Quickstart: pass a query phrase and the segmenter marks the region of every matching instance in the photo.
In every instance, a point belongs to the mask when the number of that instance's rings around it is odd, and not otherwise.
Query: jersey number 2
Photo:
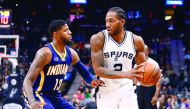
[[[120,63],[116,64],[114,64],[114,71],[122,71],[122,64]]]
[[[56,79],[56,83],[53,90],[60,90],[63,80],[64,79]]]

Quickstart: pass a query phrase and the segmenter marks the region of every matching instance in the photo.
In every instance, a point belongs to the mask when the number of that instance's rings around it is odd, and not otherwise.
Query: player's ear
[[[54,37],[57,36],[58,33],[57,32],[53,32],[53,35]]]
[[[125,24],[125,20],[123,19],[121,19],[120,22],[124,25]]]

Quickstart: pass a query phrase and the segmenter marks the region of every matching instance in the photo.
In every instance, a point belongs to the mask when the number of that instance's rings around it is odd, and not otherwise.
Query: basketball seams
[[[153,76],[153,78],[157,80],[157,77],[160,77],[158,76]],[[158,68],[157,66],[158,70],[155,74],[158,74],[159,75],[158,71],[159,72],[159,66]],[[153,81],[149,81],[150,84],[152,82],[156,80],[151,80]]]
[[[158,66],[158,70],[155,74],[154,76],[153,74],[153,78],[156,79],[158,72],[160,72],[159,68]],[[156,76],[155,77],[155,75],[156,75]]]
[[[156,68],[156,66],[155,64],[153,71],[147,76],[145,84],[146,83],[148,83],[149,76],[150,77],[151,77]]]
[[[143,74],[143,83],[144,81],[145,77],[144,79],[145,75],[145,71]],[[144,68],[144,72],[145,70],[147,65],[147,61]]]

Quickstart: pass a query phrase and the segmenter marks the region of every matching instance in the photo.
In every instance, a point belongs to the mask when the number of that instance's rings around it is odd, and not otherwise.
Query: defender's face
[[[108,32],[109,35],[114,35],[118,33],[118,30],[122,28],[122,24],[120,23],[121,21],[119,17],[118,17],[116,12],[113,12],[111,11],[107,13],[105,20],[106,24],[106,28]]]
[[[65,43],[71,42],[72,40],[72,35],[71,37],[72,33],[69,29],[68,25],[66,23],[65,25],[61,27],[61,29],[57,32],[60,40],[61,40]]]

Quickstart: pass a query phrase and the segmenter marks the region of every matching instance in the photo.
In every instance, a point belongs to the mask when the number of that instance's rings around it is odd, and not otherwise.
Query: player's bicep
[[[91,51],[91,57],[93,65],[95,68],[98,67],[104,66],[103,65],[103,54],[101,50],[95,52]]]
[[[136,52],[135,60],[137,64],[139,64],[146,61],[145,50],[144,52],[145,45],[143,39],[140,37],[135,35],[134,38],[134,40]]]
[[[139,64],[146,61],[146,57],[144,52],[142,51],[141,51],[137,53],[135,59],[136,63]]]
[[[36,78],[39,73],[48,62],[49,64],[50,58],[51,60],[51,56],[50,52],[46,51],[48,50],[43,48],[39,50],[37,51],[39,52],[37,52],[35,57],[32,63],[26,76],[26,78],[27,78],[33,82],[34,82]]]
[[[91,56],[92,62],[95,72],[99,72],[97,71],[98,69],[99,68],[103,66],[103,60],[104,62],[103,55],[103,41],[99,38],[95,37],[97,36],[92,36],[91,41],[90,39],[91,52]]]

